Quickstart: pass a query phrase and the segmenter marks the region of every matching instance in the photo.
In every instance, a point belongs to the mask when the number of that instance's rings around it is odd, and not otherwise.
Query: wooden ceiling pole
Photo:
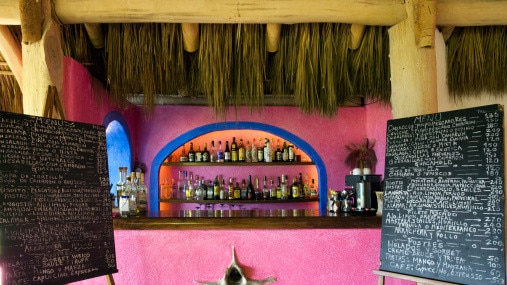
[[[0,52],[2,55],[17,81],[19,86],[22,86],[22,56],[21,45],[15,38],[12,34],[7,26],[0,25]]]
[[[270,24],[268,23],[266,27],[266,48],[268,52],[274,52],[278,51],[280,39],[281,29],[281,24]]]
[[[101,24],[89,23],[85,23],[84,26],[87,32],[89,38],[94,48],[99,49],[104,48],[105,44],[105,41],[103,33]]]
[[[42,0],[42,36],[40,40],[36,42],[22,44],[23,74],[23,78],[28,78],[31,80],[23,80],[22,90],[23,92],[23,109],[25,114],[39,116],[43,116],[46,101],[48,86],[55,86],[58,93],[60,102],[62,102],[63,68],[63,53],[61,47],[61,34],[59,26],[51,17],[51,0]]]
[[[195,23],[182,23],[181,27],[182,29],[183,40],[184,46],[184,50],[188,52],[194,52],[198,49],[199,45],[199,24]]]
[[[426,25],[434,15],[423,13],[416,15],[415,3],[422,0],[407,0],[406,4],[408,17],[407,19],[394,26],[389,29],[390,53],[391,79],[392,92],[391,99],[393,118],[400,118],[438,112],[436,52],[434,45],[434,36],[429,42],[425,32],[421,37],[420,31],[426,31],[431,28]],[[420,47],[422,38],[426,43]],[[424,25],[421,27],[416,27],[419,25]],[[436,26],[431,27],[435,30]]]

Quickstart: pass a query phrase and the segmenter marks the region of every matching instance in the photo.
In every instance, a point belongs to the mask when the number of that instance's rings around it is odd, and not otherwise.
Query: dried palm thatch
[[[18,113],[23,113],[22,96],[21,89],[14,76],[8,75],[0,75],[0,98],[1,96],[0,105],[0,111]],[[2,58],[0,55],[0,61]],[[1,66],[0,70],[2,70]]]
[[[184,55],[181,31],[179,24],[158,24],[149,23],[145,24],[109,24],[106,42],[107,74],[107,80],[109,88],[110,96],[118,102],[125,102],[128,96],[134,94],[144,94],[144,104],[152,107],[155,94],[176,94],[185,87],[186,76]]]
[[[487,92],[493,95],[498,95],[507,93],[507,79],[505,75],[505,66],[507,66],[507,26],[490,26],[488,27],[467,27],[455,28],[452,35],[447,42],[448,52],[448,68],[447,72],[449,92],[455,99],[470,96],[478,96],[483,92]]]

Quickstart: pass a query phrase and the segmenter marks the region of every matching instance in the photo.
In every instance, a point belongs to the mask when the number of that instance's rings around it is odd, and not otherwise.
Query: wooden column
[[[51,18],[51,4],[49,0],[42,0],[43,19],[42,30],[42,38],[37,42],[25,44],[22,45],[23,73],[23,83],[22,87],[23,95],[23,109],[25,114],[43,116],[44,108],[48,86],[55,86],[60,97],[60,102],[62,102],[63,68],[63,55],[60,37],[61,32],[59,26]]]
[[[436,58],[434,43],[429,46],[423,47],[419,47],[416,43],[416,31],[421,29],[416,26],[416,22],[413,17],[413,7],[411,1],[407,1],[407,14],[410,16],[405,20],[395,25],[389,29],[391,80],[392,92],[391,99],[393,118],[399,118],[424,114],[433,113],[438,111]]]

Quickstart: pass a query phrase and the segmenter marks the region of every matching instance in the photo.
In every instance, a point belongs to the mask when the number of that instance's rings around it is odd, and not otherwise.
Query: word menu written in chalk
[[[381,250],[381,270],[464,284],[505,284],[504,219],[503,110],[498,104],[482,107],[432,114],[389,121],[387,129],[385,184]]]
[[[1,284],[63,284],[117,272],[115,254],[104,127],[52,119],[0,112],[0,196],[0,263],[2,275]]]

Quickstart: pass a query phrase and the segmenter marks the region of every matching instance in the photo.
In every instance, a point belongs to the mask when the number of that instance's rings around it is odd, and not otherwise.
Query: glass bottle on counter
[[[303,174],[299,173],[298,181],[299,187],[299,197],[300,199],[304,199],[305,194],[304,191],[304,185],[302,175]]]
[[[220,186],[220,190],[219,197],[220,195],[220,200],[224,200],[227,199],[228,192],[226,188],[225,181],[225,179],[222,179],[222,184]]]
[[[225,149],[224,154],[224,161],[227,162],[231,162],[231,152],[230,150],[228,141],[226,141]]]
[[[147,211],[147,187],[144,180],[144,173],[138,172],[136,172],[136,177],[138,181],[138,202],[137,212],[140,214],[145,214]]]
[[[277,146],[275,153],[275,160],[273,160],[277,162],[281,162],[283,161],[282,156],[282,150],[280,146],[280,142],[278,139]]]
[[[186,193],[186,197],[185,195],[186,200],[194,200],[195,191],[193,181],[192,183],[192,179],[190,179],[187,181],[187,185],[188,185],[185,192]]]
[[[246,182],[246,180],[244,179],[242,180],[241,189],[241,197],[239,198],[243,199],[247,199],[248,192],[248,188]]]
[[[239,185],[239,182],[236,182],[236,184],[234,188],[234,199],[240,199],[241,197],[241,189]]]
[[[171,192],[169,197],[167,198],[172,199],[177,199],[178,187],[178,186],[174,178],[172,178],[171,181]]]
[[[129,216],[135,216],[137,213],[137,202],[138,204],[137,198],[138,196],[137,189],[135,172],[131,172],[130,177],[131,178],[127,180],[127,190],[129,194],[129,202],[130,200],[129,207]]]
[[[198,148],[196,152],[195,153],[195,162],[202,162],[202,153],[201,148],[199,145]]]
[[[310,198],[311,194],[310,196],[311,188],[309,182],[308,174],[305,174],[305,179],[303,189],[304,198]],[[312,180],[313,182],[313,179]]]
[[[181,169],[178,173],[177,190],[178,188],[176,195],[176,199],[180,199],[179,200],[183,199],[184,196],[181,194],[185,193],[185,188],[184,173]]]
[[[202,194],[202,200],[207,200],[208,191],[205,179],[203,179],[201,180]]]
[[[193,144],[194,143],[190,142],[190,148],[188,154],[188,162],[195,162],[195,151],[193,149]]]
[[[293,145],[289,145],[288,148],[288,161],[290,162],[294,162],[295,160],[295,156],[294,147]]]
[[[288,142],[284,141],[282,149],[282,160],[283,162],[287,162],[289,159],[289,155],[287,143]]]
[[[119,167],[118,171],[119,179],[117,183],[116,184],[116,194],[118,207],[119,207],[120,199],[124,190],[125,182],[125,174],[123,171],[124,167]]]
[[[238,147],[236,142],[236,138],[234,136],[233,139],[231,143],[231,162],[238,162],[239,158],[238,153]],[[227,150],[227,147],[226,148]]]
[[[263,156],[264,162],[272,162],[271,146],[269,141],[266,137],[263,150]]]
[[[215,199],[214,194],[214,186],[211,180],[208,181],[207,190],[207,194],[206,198],[209,200],[213,200]]]

